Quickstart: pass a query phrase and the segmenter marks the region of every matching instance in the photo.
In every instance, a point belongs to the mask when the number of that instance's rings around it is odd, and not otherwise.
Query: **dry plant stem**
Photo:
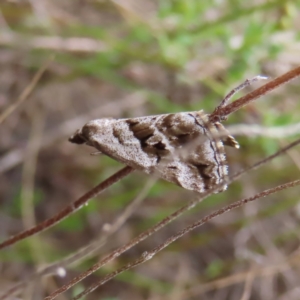
[[[180,231],[176,234],[169,238],[164,242],[150,251],[144,252],[138,259],[111,273],[106,276],[101,280],[87,288],[81,293],[71,300],[77,300],[95,290],[96,288],[110,280],[119,274],[125,271],[133,268],[151,259],[158,253],[172,243],[186,234],[195,229],[210,221],[216,217],[221,215],[232,210],[240,207],[248,203],[259,199],[278,192],[285,189],[294,187],[300,185],[300,180],[297,180],[281,185],[271,189],[266,190],[251,197],[247,198],[237,201],[214,212],[187,227]],[[53,294],[45,298],[45,300],[49,300],[54,299],[56,295]]]
[[[249,275],[249,272],[256,279],[259,277],[273,276],[281,272],[289,271],[292,266],[298,267],[300,263],[299,257],[299,251],[291,255],[283,261],[272,263],[268,265],[263,267],[259,267],[252,269],[248,271],[242,272],[206,283],[201,285],[197,282],[194,286],[190,288],[183,294],[181,299],[189,299],[192,297],[198,296],[205,293],[210,291],[227,287],[236,284],[240,283],[245,281]]]
[[[0,295],[0,299],[6,299],[18,293],[31,282],[43,276],[48,276],[52,274],[57,274],[58,268],[63,268],[75,263],[78,264],[82,260],[90,256],[100,249],[104,245],[108,238],[116,232],[126,221],[133,213],[155,183],[157,179],[150,178],[144,187],[137,196],[122,212],[122,213],[112,224],[109,231],[103,232],[101,234],[98,238],[87,246],[85,246],[80,249],[73,254],[61,260],[55,262],[36,272],[31,275],[25,280],[16,284],[3,292],[4,293]]]
[[[185,291],[187,279],[188,281],[190,274],[189,266],[188,263],[184,260],[179,259],[177,263],[176,270],[173,271],[177,273],[172,284],[172,289],[168,294],[168,296],[165,295],[164,299],[167,300],[181,300],[181,294]],[[152,300],[158,300],[154,292],[153,298],[152,296],[147,299]]]
[[[74,278],[68,283],[57,290],[48,297],[47,300],[53,299],[62,293],[66,291],[79,282],[93,273],[106,264],[119,256],[126,251],[147,238],[177,218],[185,212],[191,209],[196,205],[219,189],[222,184],[215,186],[215,188],[208,191],[196,199],[191,201],[186,205],[182,207],[152,227],[142,233],[124,245],[113,251],[86,271],[82,273]],[[287,146],[278,151],[272,155],[260,161],[249,168],[241,171],[235,174],[226,181],[228,185],[239,178],[242,175],[261,166],[271,160],[280,155],[299,144],[300,144],[300,138]]]
[[[42,49],[55,51],[74,52],[90,53],[107,51],[109,48],[105,42],[89,38],[82,37],[78,37],[64,38],[57,36],[35,36],[30,38],[26,36],[6,31],[7,32],[0,32],[0,45],[7,45],[15,47],[18,49],[21,44],[23,48],[25,45],[30,49]]]
[[[243,292],[241,299],[242,300],[249,300],[251,295],[251,291],[253,284],[253,282],[255,278],[254,276],[254,272],[252,272],[250,271],[247,276],[245,280],[245,284]]]
[[[226,130],[231,134],[237,136],[235,135],[252,136],[262,136],[272,138],[282,138],[299,134],[300,132],[300,123],[296,123],[294,124],[285,126],[267,127],[256,125],[246,124],[242,124],[234,125],[226,127]]]
[[[0,124],[18,107],[21,103],[25,101],[33,90],[40,79],[52,61],[52,59],[51,59],[45,63],[38,71],[34,76],[29,84],[24,90],[18,98],[16,102],[12,104],[1,114],[0,115]]]
[[[35,217],[33,198],[34,198],[34,181],[36,169],[37,159],[41,144],[41,139],[43,134],[44,122],[45,115],[41,110],[37,110],[39,111],[33,113],[32,117],[33,121],[32,124],[32,128],[26,152],[26,157],[23,168],[22,181],[21,197],[22,203],[22,215],[23,223],[25,228],[30,228],[34,226],[36,222]],[[32,248],[30,252],[35,255],[34,256],[40,263],[44,263],[44,256],[39,246],[34,242],[30,245]]]
[[[26,158],[24,162],[22,176],[21,203],[22,218],[23,220],[24,228],[30,228],[36,225],[36,221],[35,216],[33,198],[34,200],[34,190],[36,166],[37,162],[37,158],[40,148],[44,125],[44,120],[45,116],[42,110],[34,110],[31,116],[32,120],[32,126],[29,140],[26,149]],[[28,244],[27,251],[32,254],[32,258],[36,265],[38,266],[44,263],[45,259],[43,253],[41,240],[33,239]],[[34,291],[34,285],[27,285],[27,288],[24,292],[24,299],[32,299]],[[46,286],[44,283],[47,282],[43,282],[43,285]]]
[[[236,111],[237,110],[258,98],[275,89],[293,79],[294,79],[300,75],[300,66],[280,76],[257,89],[244,96],[233,102],[223,107],[219,105],[213,112],[210,116],[210,120],[212,121],[216,119],[221,119]]]
[[[290,158],[300,171],[300,154],[297,150],[293,149],[291,149],[288,153],[288,154]],[[281,146],[285,146],[286,144],[286,143],[281,141],[280,144]]]
[[[0,244],[0,250],[19,241],[25,238],[27,238],[33,235],[43,231],[53,226],[63,219],[65,218],[79,209],[92,198],[95,197],[112,185],[122,179],[134,170],[130,167],[126,166],[98,185],[78,199],[66,207],[57,214],[41,223],[10,238],[1,243]]]

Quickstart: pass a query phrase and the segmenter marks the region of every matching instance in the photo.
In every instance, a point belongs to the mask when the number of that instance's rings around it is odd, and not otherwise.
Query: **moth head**
[[[86,141],[82,135],[81,132],[81,130],[77,130],[68,140],[72,143],[78,144],[82,144],[86,142]]]
[[[99,126],[96,125],[94,121],[90,121],[81,128],[76,131],[75,134],[70,137],[69,140],[72,143],[79,144],[83,144],[88,142],[89,141],[91,136],[97,132],[98,129],[99,131]]]
[[[77,130],[74,135],[72,135],[69,139],[70,143],[81,144],[87,143],[85,144],[91,145],[91,141],[94,136],[101,134],[105,135],[107,131],[107,127],[112,121],[112,119],[98,119],[87,122],[82,128]]]

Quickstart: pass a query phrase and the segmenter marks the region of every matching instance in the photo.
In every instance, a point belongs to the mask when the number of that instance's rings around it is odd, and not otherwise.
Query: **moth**
[[[247,80],[229,93],[215,109],[212,114],[206,114],[203,110],[191,112],[183,112],[123,119],[114,119],[104,118],[90,121],[69,138],[70,142],[78,144],[86,144],[95,148],[100,152],[135,169],[151,174],[180,186],[188,190],[202,193],[221,183],[221,187],[217,192],[223,191],[227,188],[226,184],[222,185],[228,173],[228,166],[224,146],[239,148],[238,142],[226,130],[222,123],[226,118],[223,112],[230,98],[238,91],[259,79],[266,79],[262,76],[257,76],[250,80]]]

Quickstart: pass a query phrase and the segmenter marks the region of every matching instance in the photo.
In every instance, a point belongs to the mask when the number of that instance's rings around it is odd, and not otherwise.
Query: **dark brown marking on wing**
[[[175,166],[168,166],[168,169],[173,169],[174,170],[178,168]]]
[[[134,136],[139,140],[140,140],[142,146],[146,143],[147,139],[149,139],[154,133],[154,128],[147,126],[147,124],[141,123],[130,119],[126,121],[128,123],[129,127],[129,128],[133,133]]]
[[[207,169],[210,166],[206,164],[196,163],[198,164],[193,164],[197,169],[200,175],[204,180],[205,181],[210,180],[212,178],[211,175],[208,174]]]
[[[141,144],[142,149],[143,148],[147,147],[147,140],[154,135],[150,134],[144,137],[139,139]]]
[[[177,137],[178,142],[181,146],[182,145],[186,144],[192,140],[192,134],[190,133],[186,133],[182,134],[179,134]]]
[[[173,127],[174,122],[174,118],[175,114],[170,114],[166,115],[163,119],[162,123],[162,127],[167,129]]]
[[[163,142],[159,141],[159,142],[153,145],[157,150],[166,150],[166,146]]]
[[[120,144],[122,145],[123,143],[122,139],[120,138],[120,134],[118,130],[115,128],[113,128],[112,132],[113,136],[117,139]]]
[[[192,141],[200,134],[195,129],[194,121],[190,122],[186,122],[186,115],[181,114],[173,114],[167,115],[162,118],[158,122],[156,128],[159,132],[163,134],[168,140],[169,144],[175,149],[184,145]]]
[[[182,183],[179,180],[177,175],[178,171],[179,171],[177,166],[171,165],[170,164],[167,168],[169,169],[171,181],[172,182],[182,187]]]
[[[162,141],[158,140],[155,144],[151,144],[147,141],[151,138],[154,137],[154,133],[155,131],[154,127],[149,127],[149,125],[144,123],[137,122],[133,120],[127,120],[129,127],[133,134],[139,141],[141,145],[142,150],[149,155],[155,155],[158,164],[161,160],[162,156],[163,156],[170,152],[166,149],[166,146]],[[156,118],[154,118],[153,122],[154,122]]]
[[[129,126],[131,128],[136,125],[140,123],[139,121],[135,121],[134,119],[127,119],[126,122]]]

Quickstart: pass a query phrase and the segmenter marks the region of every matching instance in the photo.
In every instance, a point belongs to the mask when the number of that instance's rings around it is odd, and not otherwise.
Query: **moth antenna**
[[[300,66],[297,67],[281,76],[280,76],[269,82],[257,89],[238,99],[232,103],[226,104],[227,100],[222,106],[222,103],[217,107],[209,117],[210,122],[214,123],[218,121],[226,120],[227,116],[244,106],[258,98],[264,95],[295,78],[300,76]],[[230,94],[229,98],[232,96],[230,91],[229,96]],[[224,99],[228,98],[227,95]]]
[[[265,80],[269,78],[266,76],[261,75],[257,75],[251,79],[247,79],[242,83],[238,86],[231,90],[223,99],[216,109],[222,108],[222,107],[226,106],[231,98],[237,93],[246,87],[251,85],[255,82],[261,80]]]
[[[255,82],[261,80],[265,80],[269,78],[266,76],[261,75],[257,75],[251,79],[247,79],[242,83],[233,89],[225,96],[221,102],[215,109],[212,114],[212,115],[219,116],[218,120],[221,121],[225,120],[227,116],[223,116],[220,114],[220,110],[228,105],[228,103],[236,93],[237,93],[246,87],[250,86],[251,85]]]

